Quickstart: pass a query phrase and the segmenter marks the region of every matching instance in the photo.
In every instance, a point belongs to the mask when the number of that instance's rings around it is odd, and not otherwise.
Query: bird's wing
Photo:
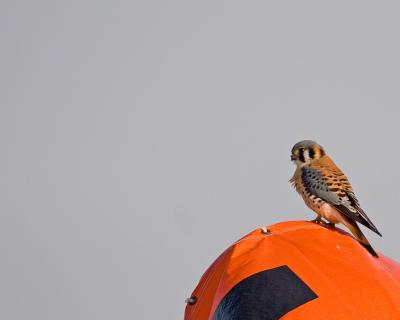
[[[359,222],[376,233],[381,236],[379,231],[361,208],[357,199],[347,178],[341,170],[334,164],[332,160],[328,159],[331,163],[317,161],[309,167],[303,167],[301,178],[306,191],[315,196],[331,204],[341,213],[350,219]]]

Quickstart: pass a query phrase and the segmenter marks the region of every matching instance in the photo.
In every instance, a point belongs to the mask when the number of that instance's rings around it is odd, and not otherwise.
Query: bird
[[[362,232],[358,224],[359,223],[368,228],[380,236],[382,235],[363,210],[358,201],[351,185],[345,174],[341,170],[326,153],[323,147],[316,142],[311,140],[304,140],[295,144],[291,151],[291,159],[296,165],[296,169],[294,174],[290,181],[296,190],[302,197],[306,205],[316,213],[317,217],[312,222],[319,224],[324,224],[323,218],[328,221],[328,226],[333,227],[338,223],[340,223],[347,227],[360,244],[365,247],[372,256],[378,257],[378,255]]]

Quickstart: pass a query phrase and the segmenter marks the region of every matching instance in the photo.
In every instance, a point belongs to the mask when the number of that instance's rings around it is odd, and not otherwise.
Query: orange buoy
[[[377,259],[348,234],[337,228],[329,228],[305,221],[294,221],[280,223],[264,228],[255,230],[236,242],[220,255],[204,274],[188,301],[185,312],[185,320],[237,320],[257,319],[264,320],[280,319],[369,320],[400,319],[400,264],[380,254]]]

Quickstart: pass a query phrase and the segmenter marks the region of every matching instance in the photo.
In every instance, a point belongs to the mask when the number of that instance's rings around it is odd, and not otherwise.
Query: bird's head
[[[325,156],[325,152],[322,146],[314,141],[310,140],[304,140],[295,144],[292,149],[291,154],[291,160],[295,162],[297,166],[302,166],[310,164],[315,161]]]

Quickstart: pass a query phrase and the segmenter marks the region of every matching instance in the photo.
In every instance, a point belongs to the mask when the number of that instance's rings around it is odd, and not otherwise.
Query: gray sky
[[[208,265],[231,243],[256,227],[285,220],[310,219],[315,216],[287,183],[295,169],[289,160],[291,146],[301,139],[314,139],[321,143],[350,179],[364,209],[383,234],[382,240],[367,230],[366,235],[376,249],[393,258],[400,259],[398,228],[399,171],[400,67],[399,21],[400,5],[395,1],[191,1],[3,1],[0,5],[0,111],[0,192],[0,255],[0,318],[9,320],[178,319],[183,318],[184,300],[192,291]]]

